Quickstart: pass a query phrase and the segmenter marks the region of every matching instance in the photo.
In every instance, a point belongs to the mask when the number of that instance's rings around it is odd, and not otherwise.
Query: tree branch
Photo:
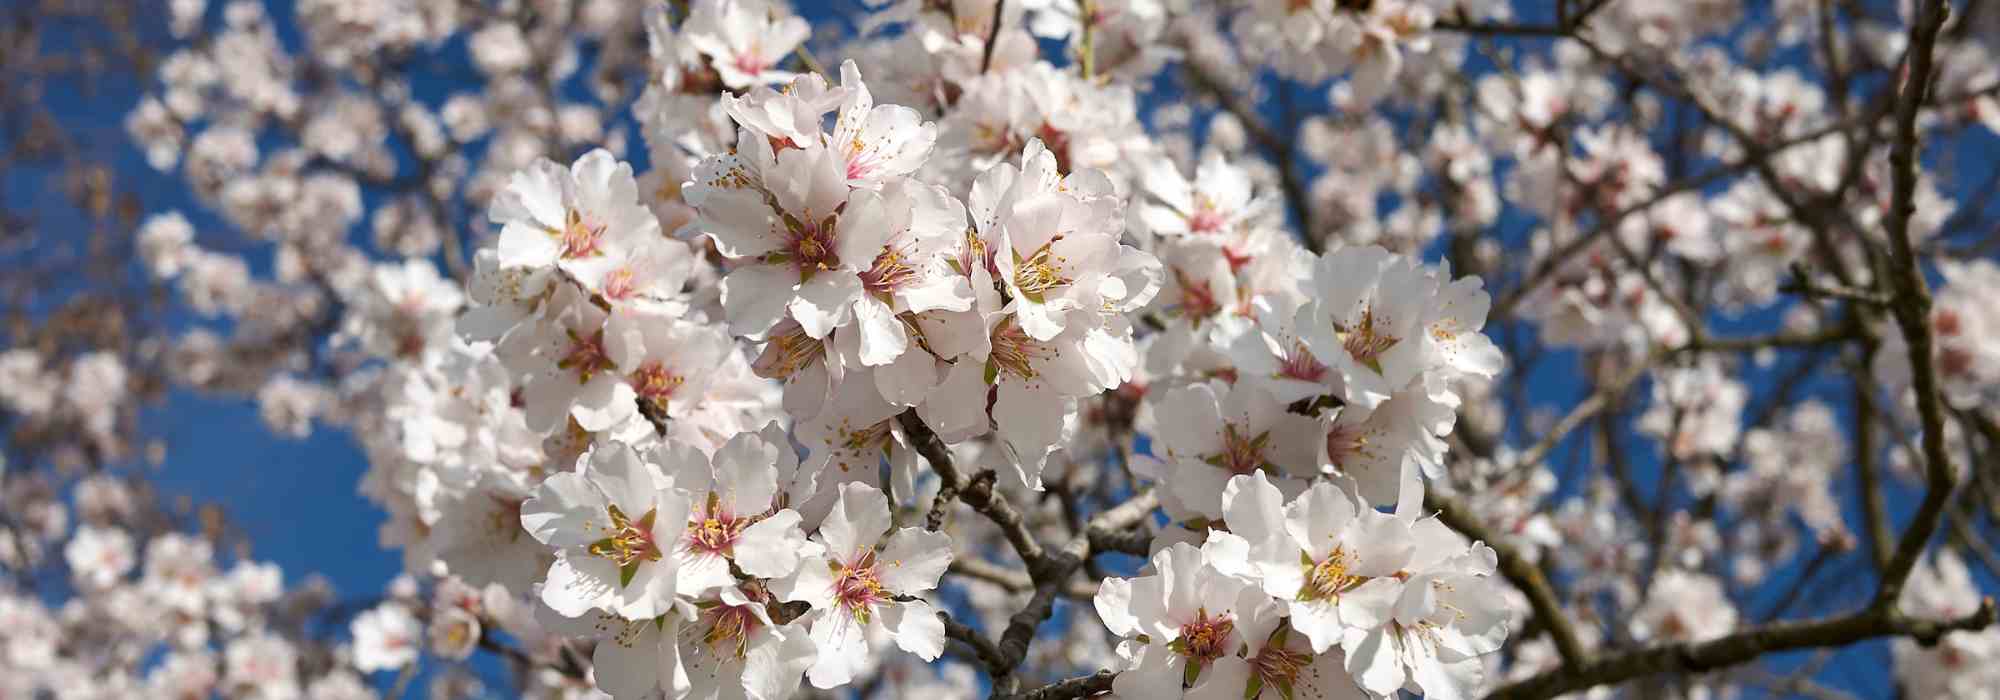
[[[1675,642],[1595,658],[1577,667],[1566,666],[1499,688],[1488,696],[1489,700],[1533,698],[1550,698],[1602,685],[1613,684],[1653,674],[1672,672],[1701,673],[1749,661],[1765,654],[1803,648],[1843,646],[1875,637],[1905,635],[1930,645],[1949,632],[1982,629],[1994,623],[1994,602],[1988,597],[1973,614],[1954,620],[1943,621],[1912,619],[1879,604],[1850,615],[1809,621],[1776,623],[1701,643]]]
[[[1012,697],[1019,683],[1012,673],[1024,659],[1040,624],[1052,615],[1055,598],[1064,592],[1064,583],[1092,556],[1093,542],[1118,542],[1129,547],[1129,529],[1144,522],[1159,502],[1150,489],[1091,518],[1082,530],[1057,549],[1045,549],[1028,530],[1018,511],[994,487],[995,476],[989,469],[967,480],[956,466],[946,445],[912,408],[897,417],[910,442],[939,475],[945,487],[958,491],[960,500],[994,522],[1023,560],[1034,589],[1028,602],[1012,616],[993,652],[977,654],[986,664],[993,681],[993,697]]]
[[[1877,596],[1877,605],[1893,605],[1910,573],[1938,525],[1956,478],[1945,443],[1943,411],[1934,363],[1930,317],[1933,300],[1910,239],[1909,225],[1915,209],[1914,195],[1917,182],[1917,118],[1931,74],[1936,41],[1947,14],[1943,0],[1926,0],[1914,19],[1910,32],[1907,79],[1900,93],[1890,157],[1892,187],[1890,213],[1885,223],[1890,244],[1891,263],[1887,280],[1890,286],[1891,309],[1907,344],[1922,432],[1922,443],[1928,487],[1919,510],[1888,563]]]

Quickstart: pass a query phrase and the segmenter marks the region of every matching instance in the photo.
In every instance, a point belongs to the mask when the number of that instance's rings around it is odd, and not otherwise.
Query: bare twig
[[[1088,697],[1110,691],[1117,673],[1106,670],[1088,675],[1070,678],[1024,692],[1016,696],[1022,700],[1065,700]]]
[[[1897,107],[1896,126],[1890,156],[1892,189],[1890,210],[1885,224],[1890,244],[1891,261],[1888,278],[1892,299],[1891,310],[1907,344],[1917,407],[1923,433],[1922,443],[1928,487],[1917,513],[1884,570],[1877,603],[1893,605],[1916,562],[1937,526],[1952,492],[1956,476],[1946,447],[1942,401],[1934,364],[1932,330],[1930,324],[1932,298],[1910,238],[1909,224],[1915,209],[1914,197],[1917,183],[1917,118],[1932,68],[1936,40],[1947,13],[1943,0],[1926,0],[1911,25],[1907,78]]]
[[[1006,0],[995,0],[991,23],[982,50],[982,57],[980,67],[981,75],[990,70],[998,37],[1000,33],[1004,14]]]
[[[1817,647],[1836,647],[1884,636],[1911,636],[1921,643],[1933,643],[1952,631],[1984,629],[1995,621],[1994,603],[1989,597],[1971,616],[1945,621],[1915,619],[1903,615],[1889,606],[1875,605],[1849,615],[1807,621],[1774,623],[1702,643],[1679,642],[1655,645],[1621,653],[1600,656],[1576,667],[1567,665],[1496,689],[1488,699],[1548,698],[1659,673],[1675,672],[1698,673],[1729,667],[1774,652]]]

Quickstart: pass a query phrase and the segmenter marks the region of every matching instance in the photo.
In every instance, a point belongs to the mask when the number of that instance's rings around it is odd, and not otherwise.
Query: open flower
[[[1437,284],[1414,260],[1372,247],[1340,249],[1322,256],[1313,271],[1314,302],[1301,308],[1295,325],[1316,358],[1334,368],[1340,396],[1347,404],[1372,408],[1406,387],[1424,368],[1424,344],[1418,337]]]
[[[351,626],[354,642],[354,663],[356,668],[364,672],[371,672],[397,669],[414,662],[421,648],[422,629],[418,621],[403,604],[390,602],[366,611],[356,617]]]
[[[1222,498],[1230,530],[1249,542],[1251,566],[1264,591],[1286,606],[1291,626],[1307,636],[1316,655],[1340,644],[1343,632],[1339,610],[1344,596],[1374,580],[1391,579],[1411,560],[1415,544],[1407,521],[1370,509],[1332,483],[1321,480],[1289,503],[1262,473],[1232,477]]]
[[[661,238],[658,220],[640,201],[632,167],[599,148],[583,155],[568,170],[544,158],[517,172],[494,200],[487,216],[502,227],[497,249],[501,266],[509,268],[533,268],[558,267],[593,292],[612,291],[609,296],[628,296],[618,290],[650,289],[669,280],[677,287],[672,253]],[[647,279],[635,277],[643,271]]]
[[[737,89],[763,84],[782,83],[794,74],[777,69],[778,64],[810,36],[810,27],[804,19],[796,16],[781,16],[765,0],[721,0],[713,3],[697,3],[682,28],[683,38],[709,62],[726,86]]]
[[[620,366],[615,359],[638,357],[637,340],[629,325],[607,325],[607,313],[571,286],[560,286],[544,307],[542,315],[510,331],[495,351],[513,370],[527,374],[521,388],[524,414],[529,428],[546,435],[573,420],[587,431],[602,431],[630,420],[637,414],[636,391],[626,380],[627,368]]]
[[[834,509],[821,525],[816,540],[826,549],[824,565],[807,562],[791,577],[774,582],[772,590],[780,600],[808,602],[813,610],[809,633],[820,653],[807,675],[815,688],[834,688],[849,682],[867,660],[869,634],[888,634],[903,649],[929,662],[943,653],[944,625],[928,602],[912,597],[934,588],[952,559],[951,539],[945,534],[904,527],[888,537],[892,518],[883,493],[862,483],[842,484]]]
[[[815,664],[819,653],[802,623],[775,624],[767,610],[774,600],[759,584],[717,589],[711,596],[695,601],[695,620],[679,624],[680,656],[691,684],[688,700],[709,700],[713,698],[753,698],[757,700],[784,700],[796,694],[804,673]]]
[[[1139,698],[1175,698],[1186,697],[1242,699],[1252,675],[1243,653],[1255,658],[1280,622],[1280,609],[1257,587],[1218,568],[1233,568],[1233,564],[1211,559],[1211,551],[1178,542],[1152,556],[1153,574],[1132,579],[1107,579],[1094,600],[1095,608],[1113,634],[1142,643],[1131,666],[1115,679],[1113,689],[1119,696]]]
[[[1163,478],[1170,514],[1222,518],[1224,487],[1235,476],[1271,471],[1278,476],[1283,489],[1294,493],[1303,488],[1302,480],[1317,476],[1322,454],[1314,438],[1324,432],[1318,419],[1291,413],[1267,393],[1255,386],[1233,386],[1220,382],[1208,382],[1174,389],[1159,395],[1154,408],[1159,444],[1169,471]]]
[[[771,444],[757,433],[741,433],[730,439],[711,459],[690,445],[660,444],[652,455],[687,493],[692,506],[685,531],[670,553],[677,566],[677,591],[683,596],[694,596],[715,589],[735,587],[737,580],[731,568],[753,578],[771,579],[792,575],[802,558],[817,556],[817,546],[807,541],[799,527],[801,516],[789,508],[777,508],[779,450],[790,448]]]
[[[550,608],[570,618],[597,608],[631,620],[649,620],[667,613],[673,605],[677,582],[678,559],[670,555],[687,527],[690,507],[686,494],[673,489],[671,480],[627,445],[613,442],[595,446],[580,464],[580,471],[552,474],[521,507],[521,523],[538,540],[557,549],[557,557],[543,584],[541,598]]]

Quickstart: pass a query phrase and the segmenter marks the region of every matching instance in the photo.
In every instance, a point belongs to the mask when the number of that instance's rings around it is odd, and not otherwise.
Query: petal
[[[657,664],[662,644],[660,632],[653,621],[626,622],[625,628],[611,638],[600,642],[592,655],[594,677],[600,690],[619,698],[639,698],[660,690],[661,669]]]
[[[1110,632],[1117,637],[1132,637],[1138,633],[1137,622],[1131,611],[1132,580],[1123,578],[1107,578],[1102,582],[1093,598],[1093,607],[1099,618]]]
[[[541,598],[548,607],[566,617],[579,617],[594,608],[605,604],[617,593],[618,569],[610,560],[585,553],[579,547],[559,551],[556,560],[551,566],[541,591]]]
[[[878,368],[873,372],[876,385],[884,400],[892,405],[906,407],[923,403],[940,381],[938,364],[930,353],[921,351],[904,352],[889,364]]]
[[[1024,454],[1040,454],[1062,438],[1066,414],[1071,406],[1066,399],[1049,390],[1032,390],[1011,381],[1001,381],[991,413],[1001,433],[1016,450]]]
[[[810,636],[818,651],[816,661],[807,674],[809,680],[816,688],[829,689],[845,685],[853,679],[855,673],[868,662],[868,648],[865,629],[843,610],[831,610],[820,614],[811,624]]]
[[[1249,663],[1239,656],[1227,655],[1212,661],[1201,672],[1194,686],[1188,689],[1183,697],[1189,700],[1243,700],[1252,674]]]
[[[853,310],[860,334],[860,361],[865,366],[876,367],[888,364],[907,354],[910,343],[907,331],[888,304],[872,296],[857,294],[853,300]],[[928,360],[928,353],[915,353]]]
[[[1306,634],[1315,654],[1324,654],[1329,649],[1340,642],[1344,628],[1336,606],[1324,601],[1302,602],[1295,601],[1288,604],[1291,628]]]
[[[780,633],[774,633],[771,639],[752,644],[743,662],[742,681],[746,697],[752,700],[785,700],[795,694],[800,684],[800,677],[816,663],[817,651],[813,640],[804,629],[788,626]]]
[[[1184,657],[1172,651],[1163,643],[1156,642],[1146,646],[1138,659],[1131,668],[1119,674],[1113,681],[1113,692],[1120,697],[1147,700],[1168,700],[1182,696]]]
[[[780,447],[767,442],[759,433],[739,433],[716,452],[713,459],[716,490],[721,494],[721,502],[731,515],[746,516],[763,512],[769,508],[777,494],[777,475],[774,465],[778,463]]]
[[[834,598],[834,581],[828,567],[819,562],[807,562],[797,568],[791,576],[776,579],[771,582],[772,593],[780,600],[788,602],[808,602],[815,610],[829,610],[833,608]]]
[[[1406,676],[1400,660],[1400,640],[1383,627],[1367,630],[1351,630],[1343,643],[1348,671],[1362,688],[1375,694],[1384,696],[1394,693],[1403,686]]]
[[[844,266],[859,270],[867,270],[883,250],[892,229],[882,196],[869,190],[858,190],[851,194],[836,226],[837,256]]]
[[[1380,628],[1392,619],[1395,606],[1402,594],[1402,586],[1398,581],[1388,578],[1376,578],[1340,596],[1338,607],[1341,622],[1351,628],[1364,629]]]
[[[842,562],[851,562],[863,552],[872,549],[890,528],[891,516],[886,499],[880,491],[869,485],[860,483],[848,483],[841,486],[835,507],[820,527],[820,534],[828,549],[828,555]]]
[[[777,578],[787,576],[798,568],[801,556],[816,554],[817,546],[808,541],[799,526],[802,517],[796,512],[787,508],[760,520],[743,531],[734,550],[734,561],[743,572],[756,578]]]
[[[730,332],[735,335],[759,337],[784,318],[788,305],[794,297],[798,279],[795,271],[787,266],[752,264],[733,269],[721,282],[721,298],[729,323]]]
[[[594,533],[604,515],[604,497],[583,475],[572,472],[560,472],[549,476],[521,506],[521,524],[539,542],[558,548],[586,545],[598,538]]]
[[[1251,474],[1233,476],[1225,486],[1222,497],[1223,512],[1231,531],[1253,544],[1261,545],[1284,532],[1284,498],[1278,490],[1260,470]]]
[[[677,594],[690,597],[697,596],[709,590],[734,586],[736,581],[729,567],[729,560],[718,554],[706,552],[694,553],[683,550],[674,554],[680,560],[675,578],[675,589]]]
[[[836,328],[847,324],[853,317],[852,305],[862,297],[863,289],[860,279],[852,274],[839,271],[822,271],[798,288],[797,296],[791,300],[787,308],[809,337],[824,339]]]
[[[903,603],[887,603],[878,609],[882,622],[892,633],[898,646],[926,661],[933,661],[943,653],[945,630],[942,620],[928,603],[919,600]]]
[[[952,540],[947,534],[915,528],[903,528],[890,536],[878,559],[878,573],[882,584],[893,593],[908,595],[936,588],[939,580],[953,559]]]

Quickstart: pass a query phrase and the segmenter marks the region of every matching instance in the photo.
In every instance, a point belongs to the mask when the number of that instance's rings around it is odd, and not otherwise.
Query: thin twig
[[[985,40],[980,67],[980,73],[985,74],[990,70],[998,37],[1000,33],[1005,9],[1005,0],[995,0],[991,23]]]
[[[1918,12],[1910,30],[1907,79],[1898,103],[1895,133],[1890,155],[1892,189],[1890,210],[1885,224],[1890,244],[1891,263],[1888,278],[1894,302],[1890,307],[1907,344],[1917,408],[1923,433],[1922,442],[1928,487],[1917,513],[1884,570],[1877,602],[1891,604],[1899,598],[1903,585],[1939,523],[1956,479],[1946,444],[1942,402],[1934,363],[1930,290],[1914,252],[1909,229],[1914,210],[1917,179],[1917,118],[1931,74],[1936,40],[1947,13],[1943,0],[1927,0]]]

